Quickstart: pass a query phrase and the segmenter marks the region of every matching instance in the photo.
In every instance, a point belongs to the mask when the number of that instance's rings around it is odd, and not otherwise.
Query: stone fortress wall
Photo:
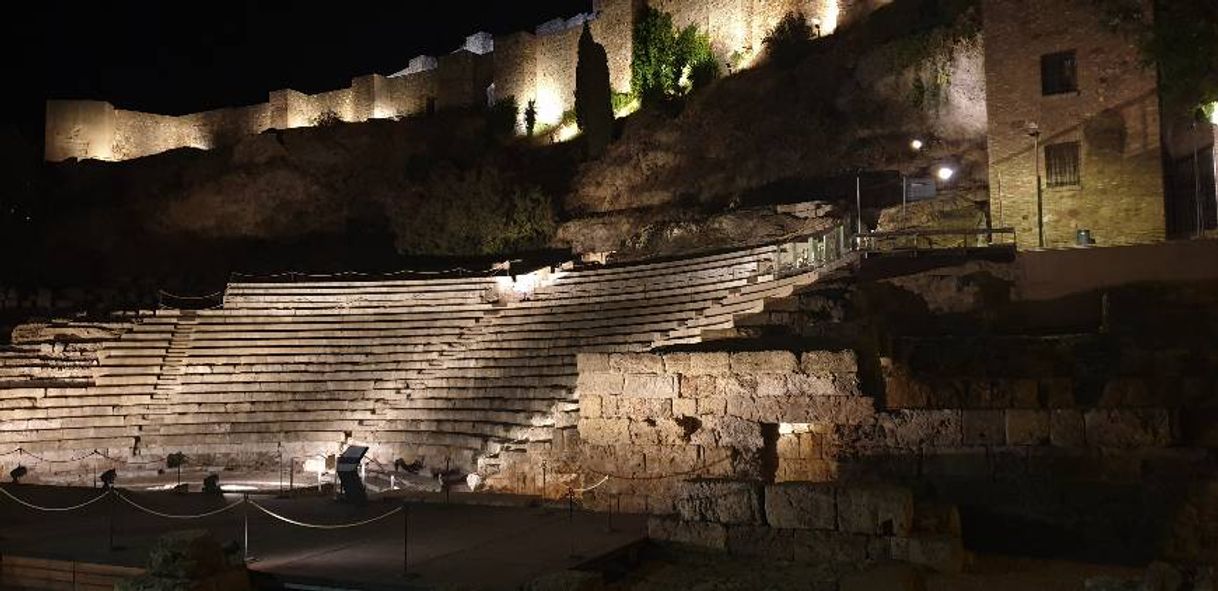
[[[172,116],[125,110],[101,100],[49,100],[46,106],[45,160],[54,162],[73,158],[122,161],[184,147],[211,149],[266,130],[313,126],[332,115],[347,123],[424,114],[431,110],[482,105],[493,99],[515,97],[521,114],[529,101],[536,101],[538,124],[557,125],[565,112],[573,108],[578,39],[584,23],[588,21],[595,39],[607,48],[613,90],[629,92],[634,14],[643,4],[637,0],[597,0],[591,13],[545,22],[533,30],[494,36],[477,32],[453,53],[437,57],[418,56],[410,60],[408,67],[392,75],[369,74],[352,79],[350,87],[312,95],[289,89],[271,91],[267,103]],[[673,13],[676,26],[694,24],[710,34],[716,51],[725,62],[735,55],[744,63],[759,50],[766,33],[788,12],[801,11],[826,34],[832,32],[840,19],[857,17],[882,2],[853,0],[659,0],[656,8]]]

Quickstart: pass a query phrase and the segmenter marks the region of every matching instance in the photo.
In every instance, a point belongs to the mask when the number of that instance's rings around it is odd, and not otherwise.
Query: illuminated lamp
[[[1210,104],[1208,108],[1209,118],[1210,123],[1214,125],[1218,125],[1218,101]]]
[[[923,141],[916,138],[910,141],[910,148],[915,151],[921,150],[925,145]]]
[[[941,181],[946,182],[952,179],[956,171],[952,168],[948,166],[944,165],[937,168],[935,173],[937,178]]]

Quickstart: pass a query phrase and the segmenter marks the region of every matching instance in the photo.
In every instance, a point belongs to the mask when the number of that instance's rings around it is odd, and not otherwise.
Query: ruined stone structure
[[[983,3],[990,170],[991,212],[997,224],[1016,227],[1019,245],[1038,247],[1040,226],[1043,222],[1044,246],[1075,245],[1077,231],[1088,230],[1096,244],[1107,245],[1157,241],[1165,237],[1164,197],[1159,100],[1155,69],[1144,67],[1135,41],[1106,29],[1092,6],[1082,2],[987,0]],[[1041,172],[1041,213],[1037,207],[1037,167]],[[1039,132],[1039,150],[1032,134]]]
[[[419,56],[410,60],[408,67],[390,76],[374,74],[354,78],[349,88],[311,95],[288,89],[272,91],[267,103],[178,116],[159,115],[119,109],[104,101],[53,100],[47,102],[45,160],[58,161],[74,158],[120,161],[183,147],[206,149],[231,143],[240,137],[268,130],[309,126],[335,120],[351,122],[426,114],[437,109],[477,106],[508,97],[515,98],[523,130],[522,113],[528,101],[536,101],[538,123],[544,126],[559,124],[565,112],[573,108],[578,35],[587,21],[595,39],[606,47],[614,91],[629,92],[634,16],[639,0],[597,0],[592,13],[544,22],[533,31],[494,36],[482,32],[471,35],[457,51],[437,57]],[[660,3],[659,8],[672,11],[676,26],[693,24],[708,32],[721,59],[749,58],[759,51],[765,34],[788,12],[801,11],[827,35],[836,27],[840,18],[857,18],[882,2],[826,0],[687,0]]]

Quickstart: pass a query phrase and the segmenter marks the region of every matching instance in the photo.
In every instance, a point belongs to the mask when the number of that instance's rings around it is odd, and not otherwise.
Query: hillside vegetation
[[[411,267],[422,257],[500,256],[550,247],[578,247],[670,253],[710,246],[719,239],[748,240],[756,227],[768,238],[810,227],[806,220],[769,220],[756,208],[772,202],[819,200],[849,204],[854,193],[826,179],[860,170],[898,170],[916,175],[947,159],[962,170],[953,188],[974,193],[984,184],[984,93],[977,9],[968,0],[899,0],[832,36],[799,45],[794,59],[766,62],[714,81],[701,80],[692,94],[664,97],[616,124],[615,140],[600,157],[589,160],[581,139],[550,145],[545,138],[509,138],[499,112],[451,112],[432,117],[267,132],[210,152],[185,149],[122,163],[74,162],[47,165],[35,184],[23,183],[22,219],[8,218],[0,246],[27,256],[7,259],[0,275],[6,283],[110,282],[134,278],[208,277],[212,285],[232,271],[369,271]],[[908,148],[910,137],[922,138],[928,146],[916,155]]]

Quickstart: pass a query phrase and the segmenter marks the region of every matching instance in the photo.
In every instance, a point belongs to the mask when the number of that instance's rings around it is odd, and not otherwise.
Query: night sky
[[[6,91],[0,126],[17,130],[30,145],[41,143],[44,103],[47,98],[103,99],[125,109],[172,114],[264,102],[269,91],[287,87],[310,93],[346,87],[352,77],[370,73],[389,74],[406,66],[408,59],[421,53],[440,54],[456,49],[465,36],[476,31],[505,32],[527,29],[556,16],[570,16],[589,9],[591,0],[405,1],[303,3],[297,2],[121,2],[46,2],[24,8],[17,19],[12,5],[0,28],[8,63],[4,76],[19,83]]]

